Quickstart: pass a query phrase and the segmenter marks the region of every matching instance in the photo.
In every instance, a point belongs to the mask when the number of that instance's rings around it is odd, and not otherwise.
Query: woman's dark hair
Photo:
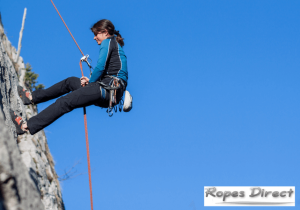
[[[117,35],[116,39],[119,44],[123,47],[124,45],[124,37],[123,39],[119,32],[120,31],[116,31],[114,26],[111,21],[106,19],[102,19],[96,23],[91,27],[91,30],[95,35],[99,33],[97,32],[104,32],[106,29],[111,36],[115,34],[116,35]]]

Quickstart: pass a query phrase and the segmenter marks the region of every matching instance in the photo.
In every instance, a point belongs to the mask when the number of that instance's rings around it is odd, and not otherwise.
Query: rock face
[[[3,26],[0,18],[0,110],[0,201],[0,210],[5,209],[22,209],[27,210],[31,209],[36,210],[42,209],[51,210],[65,210],[64,206],[59,183],[57,175],[54,168],[54,162],[50,153],[44,131],[41,131],[34,135],[27,134],[17,137],[14,125],[9,114],[10,108],[17,114],[28,120],[32,116],[37,114],[37,108],[32,105],[24,106],[17,93],[17,84],[24,86],[25,65],[21,56],[18,60],[18,63],[15,63],[17,52],[15,48],[11,45],[4,32]]]
[[[0,136],[1,134],[0,143],[0,205],[0,209],[14,210],[20,209],[25,210],[30,209],[43,210],[44,208],[38,189],[30,176],[26,167],[22,160],[19,150],[10,130],[5,126],[4,121],[3,115],[0,111]]]

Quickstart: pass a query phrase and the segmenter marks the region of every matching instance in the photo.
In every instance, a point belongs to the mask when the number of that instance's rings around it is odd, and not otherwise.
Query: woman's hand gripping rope
[[[82,76],[80,80],[81,80],[81,86],[83,87],[89,83],[89,79],[87,77],[83,76]]]

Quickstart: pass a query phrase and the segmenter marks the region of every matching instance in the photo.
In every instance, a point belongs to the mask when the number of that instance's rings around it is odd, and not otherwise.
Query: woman
[[[18,88],[18,92],[25,105],[32,104],[36,104],[53,99],[68,93],[70,93],[56,100],[57,101],[35,116],[31,118],[26,122],[12,111],[11,112],[11,116],[13,121],[16,126],[17,134],[21,135],[28,131],[32,135],[49,125],[64,114],[69,112],[76,108],[84,107],[92,105],[103,107],[109,107],[112,94],[111,93],[115,94],[112,105],[118,104],[126,88],[128,78],[127,63],[127,59],[122,48],[125,45],[123,39],[119,33],[115,28],[111,21],[104,19],[94,24],[91,30],[94,34],[94,39],[100,47],[100,54],[95,68],[90,79],[84,76],[80,78],[74,77],[70,77],[46,89],[35,90],[32,94],[20,86]],[[120,88],[115,91],[110,91],[109,88],[113,83]]]

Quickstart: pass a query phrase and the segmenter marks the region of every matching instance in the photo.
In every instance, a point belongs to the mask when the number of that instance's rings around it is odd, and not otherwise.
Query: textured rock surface
[[[29,174],[25,165],[22,160],[19,150],[10,130],[5,126],[4,121],[3,115],[0,111],[0,161],[0,204],[0,208],[8,210],[26,210],[30,209],[39,210],[43,210],[44,206],[41,200],[41,196],[35,184]]]
[[[9,141],[10,145],[14,144],[18,151],[19,152],[14,151],[14,156],[21,158],[22,162],[17,163],[28,169],[22,172],[32,179],[28,181],[28,186],[30,185],[29,181],[33,182],[40,195],[39,196],[46,210],[63,210],[64,208],[59,182],[54,167],[54,163],[48,147],[47,140],[44,131],[41,131],[34,135],[27,134],[17,137],[13,123],[9,115],[9,109],[13,110],[27,120],[32,116],[37,114],[37,110],[34,105],[24,106],[17,93],[17,84],[24,86],[25,65],[21,56],[18,60],[18,63],[13,63],[16,59],[17,51],[11,44],[7,38],[0,20],[0,88],[1,92],[0,97],[0,102],[1,114],[5,117],[0,119],[1,124],[0,126],[2,131],[6,127],[5,133],[10,132],[12,138],[8,139],[3,139],[4,135],[0,134],[0,155],[10,154],[5,146],[3,141]],[[27,190],[27,194],[33,192],[32,196],[35,195],[33,188],[26,187],[22,190]],[[15,176],[19,176],[17,171],[11,174],[11,180],[15,181]],[[1,172],[1,164],[4,163],[1,155],[0,162],[0,174]],[[0,201],[2,198],[6,202],[6,197],[1,198],[1,192],[3,196],[3,191],[0,191]],[[22,209],[41,209],[34,207],[30,208],[19,208]],[[11,209],[18,209],[16,208],[8,208]],[[0,203],[0,210],[2,208]],[[15,191],[17,193],[19,189]]]

